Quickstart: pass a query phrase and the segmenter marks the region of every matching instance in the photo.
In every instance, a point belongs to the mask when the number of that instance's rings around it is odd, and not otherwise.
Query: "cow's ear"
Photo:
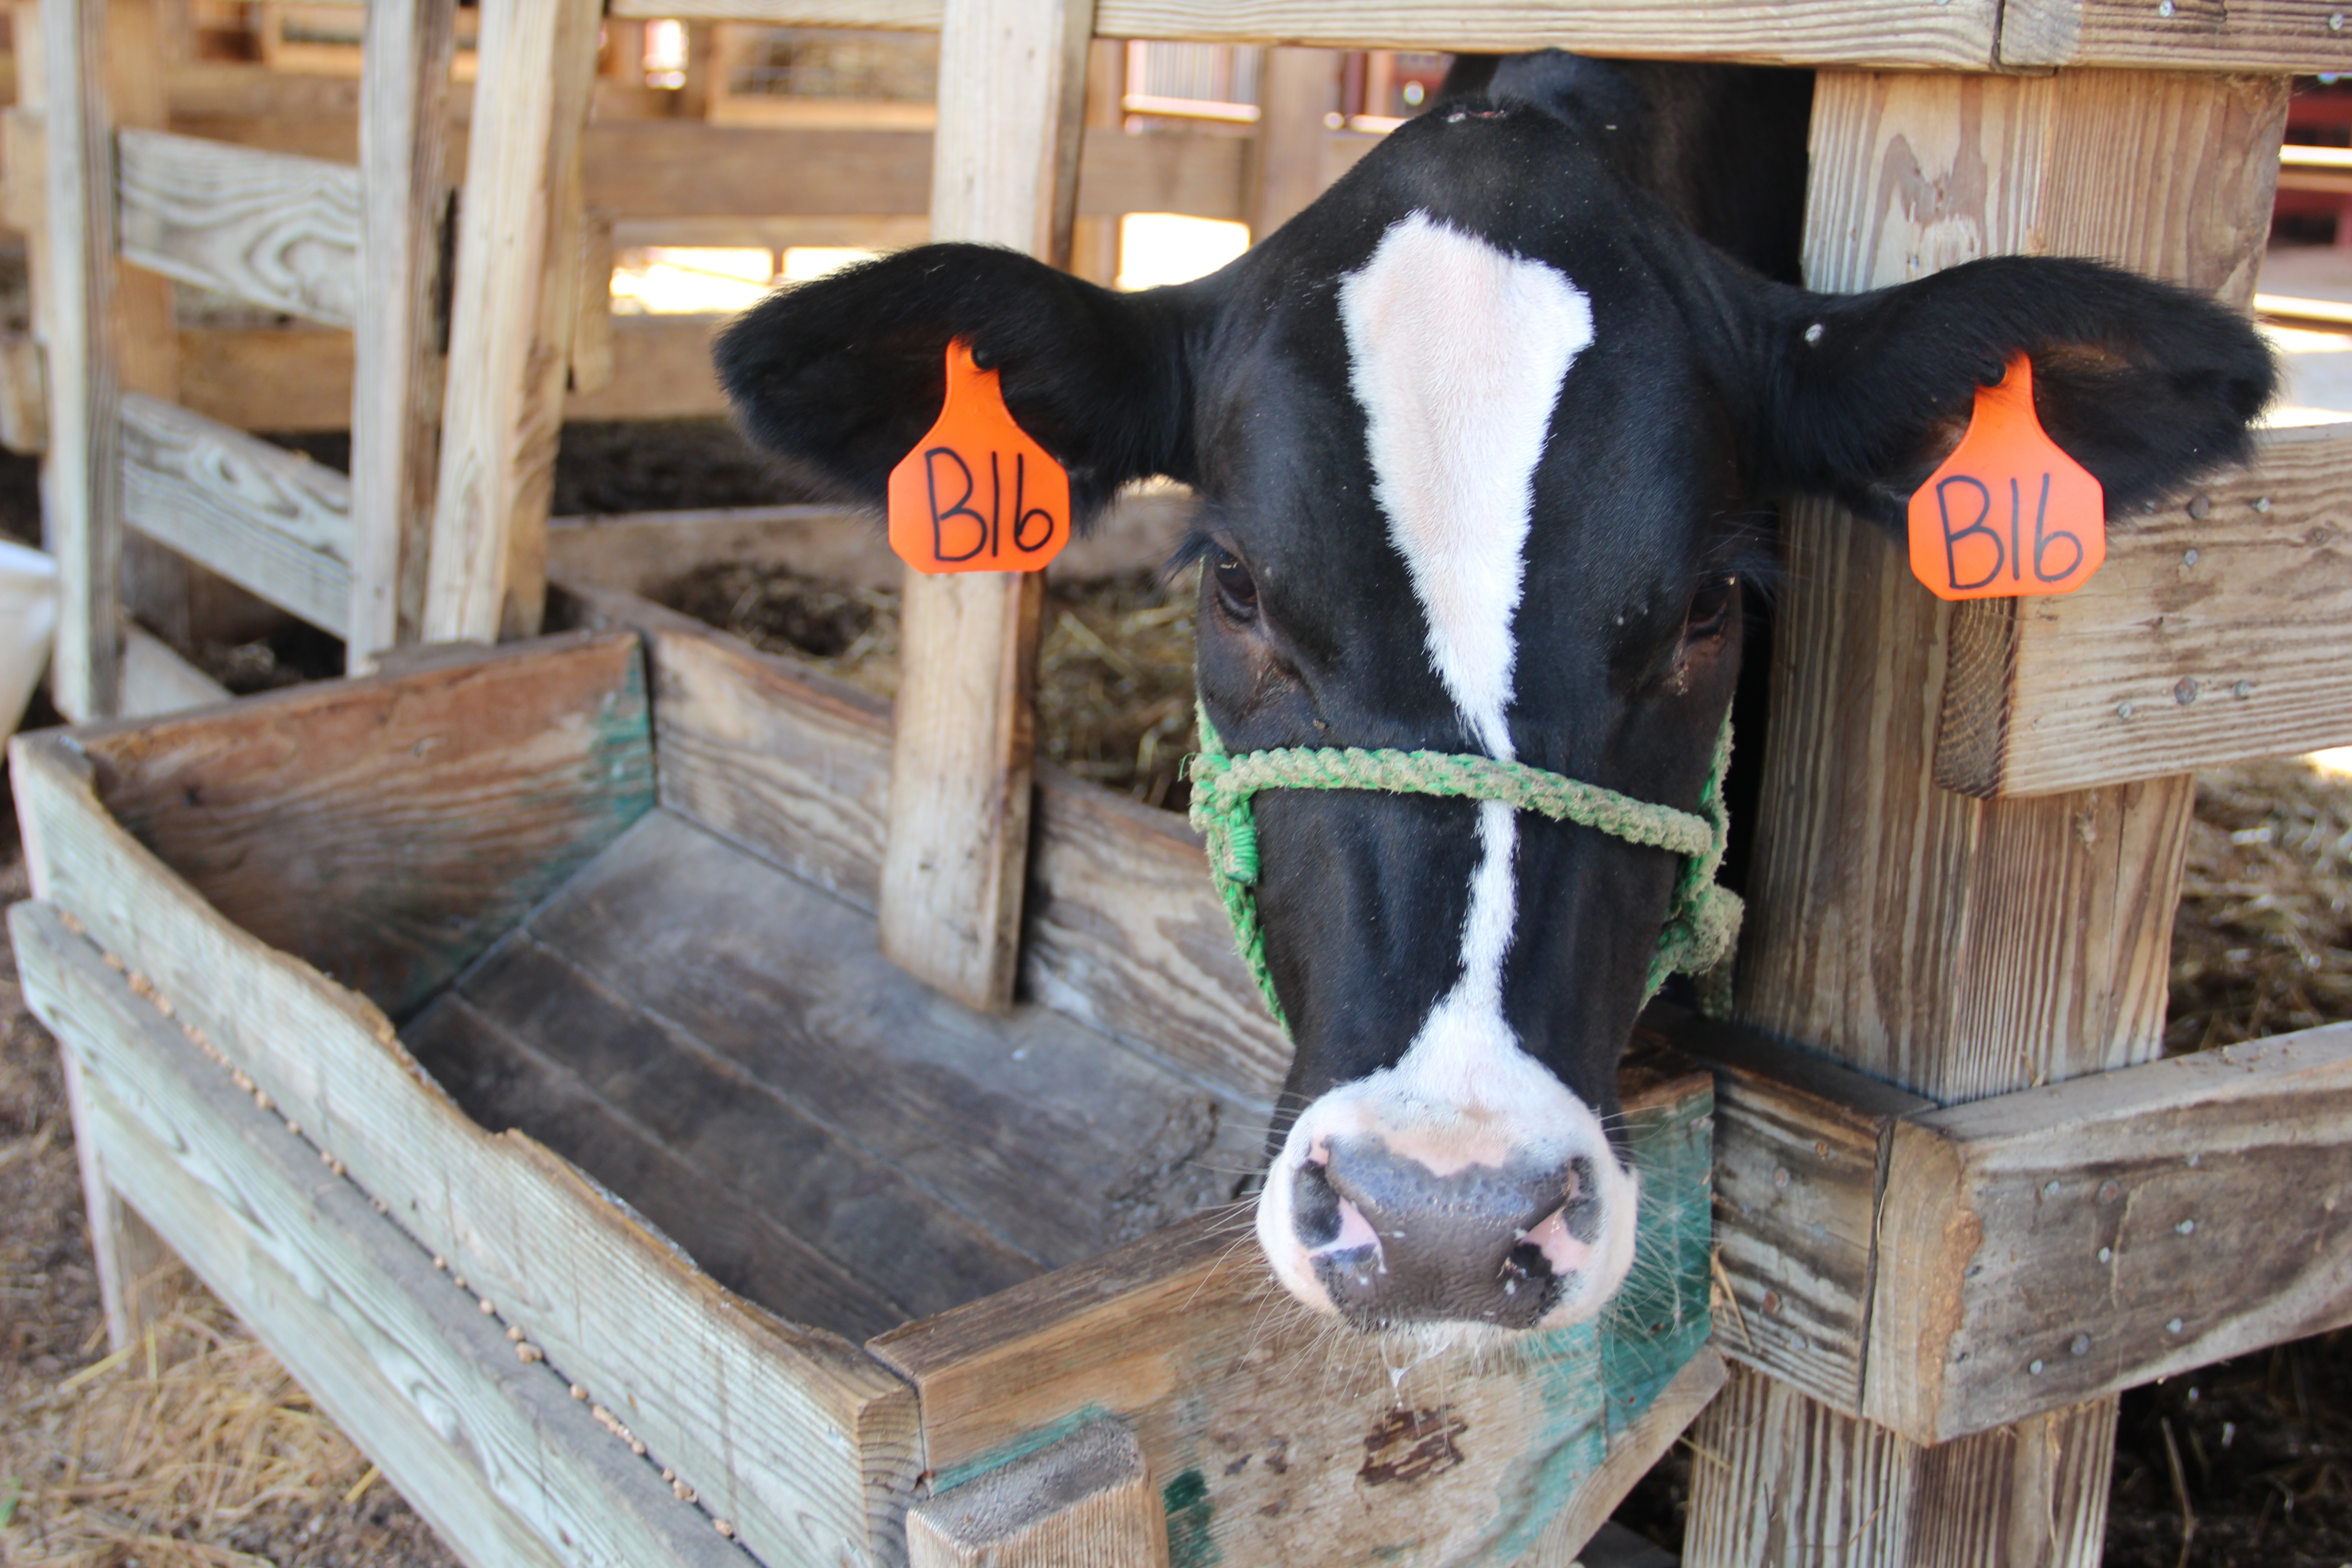
[[[1975,388],[1997,383],[2017,352],[2032,357],[2036,409],[2049,436],[2101,481],[2110,518],[2251,453],[2250,426],[2273,395],[2277,375],[2269,349],[2246,318],[2203,296],[2085,260],[2007,258],[1975,260],[1906,285],[1852,297],[1774,289],[1764,295],[1765,472],[1782,489],[1828,495],[1891,527],[1903,527],[1909,498],[1959,442],[1973,412]]]
[[[1070,470],[1074,508],[1083,525],[1129,480],[1158,472],[1189,479],[1192,458],[1182,329],[1198,290],[1167,289],[1120,296],[1005,248],[940,243],[898,253],[781,289],[725,329],[714,348],[719,377],[751,438],[837,492],[879,506],[890,473],[940,414],[946,347],[953,338],[968,339],[982,367],[998,369],[1008,407],[1024,428]]]

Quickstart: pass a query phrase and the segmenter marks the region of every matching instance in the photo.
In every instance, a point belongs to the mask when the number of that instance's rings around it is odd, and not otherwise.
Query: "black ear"
[[[982,368],[999,368],[1007,406],[1023,427],[1070,470],[1074,510],[1085,523],[1129,480],[1158,472],[1189,479],[1192,465],[1182,330],[1192,295],[1181,288],[1119,296],[1006,248],[941,243],[891,255],[780,290],[725,329],[713,350],[719,376],[751,438],[856,499],[880,505],[890,471],[938,417],[944,394],[944,353],[951,338],[969,339]]]
[[[1828,495],[1891,527],[1902,527],[1910,497],[1966,433],[1976,387],[1998,383],[2016,352],[2032,356],[2036,409],[2049,436],[2102,482],[2110,518],[2221,466],[2247,459],[2251,424],[2273,396],[2277,374],[2268,348],[2247,319],[2203,296],[2085,259],[1981,258],[1896,288],[1843,298],[1779,289],[1767,296],[1765,472],[1780,489]]]

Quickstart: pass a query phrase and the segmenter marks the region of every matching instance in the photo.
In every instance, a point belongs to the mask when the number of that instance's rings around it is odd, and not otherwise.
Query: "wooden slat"
[[[878,915],[882,952],[919,979],[974,1008],[1008,1006],[1016,977],[1034,761],[1033,688],[1043,584],[1037,574],[979,573],[937,576],[908,572],[901,603],[901,661]],[[1052,263],[1068,259],[1094,0],[950,0],[942,23],[930,207],[934,238],[1003,245]]]
[[[79,740],[110,813],[227,919],[402,1016],[440,988],[651,805],[653,767],[638,647],[632,637],[583,633],[398,679],[320,685],[257,697],[224,714],[89,729]]]
[[[350,492],[347,479],[322,465],[172,404],[129,393],[119,398],[121,512],[130,525],[329,632],[340,633],[349,608]]]
[[[2352,1026],[2337,1025],[2190,1055],[1912,1117],[1895,1129],[1880,1228],[1884,1252],[1873,1331],[1870,1414],[1917,1440],[1928,1443],[2190,1370],[2352,1321]]]
[[[2345,29],[2341,6],[2326,0],[2175,0],[2169,11],[2139,0],[2010,0],[2001,10],[1999,58],[2006,67],[2105,67],[2213,70],[2305,75],[2352,69],[2352,32]]]
[[[455,0],[383,0],[366,8],[360,150],[364,246],[356,280],[360,311],[352,344],[351,597],[344,626],[347,667],[356,674],[369,669],[380,650],[421,637],[440,431],[442,357],[436,324],[446,202],[447,81],[454,46]]]
[[[1478,0],[1436,11],[1397,4],[1321,8],[1300,0],[1103,0],[1095,24],[1101,37],[1306,44],[1329,47],[1508,51],[1559,47],[1599,55],[1739,60],[1766,63],[1986,68],[1993,60],[1995,6],[1958,0],[1931,10],[1878,0],[1858,5],[1822,0],[1725,5],[1608,0],[1542,6],[1519,0]],[[944,0],[616,0],[614,16],[724,17],[777,25],[931,29],[940,26]]]
[[[10,757],[37,895],[80,919],[102,946],[121,955],[265,1089],[424,1246],[444,1257],[559,1367],[625,1419],[762,1561],[888,1559],[903,1550],[902,1510],[922,1464],[908,1393],[852,1345],[768,1318],[725,1293],[561,1162],[525,1138],[486,1134],[420,1075],[379,1009],[223,920],[105,813],[82,764],[55,738],[18,737]]]
[[[114,203],[111,189],[112,133],[102,78],[107,8],[66,0],[44,0],[39,11],[47,161],[44,321],[47,326],[51,437],[43,479],[45,540],[60,566],[60,604],[51,672],[52,697],[61,712],[79,721],[117,712],[121,698],[120,643],[122,527],[118,391]]]
[[[424,634],[426,640],[491,640],[536,631],[543,604],[545,521],[562,405],[575,275],[570,264],[583,211],[579,165],[599,16],[599,0],[557,0],[551,4],[492,7],[484,15],[477,92],[501,104],[500,113],[474,127],[458,228],[446,396],[433,522]]]
[[[1022,977],[1032,996],[1143,1048],[1246,1104],[1269,1109],[1289,1064],[1289,1045],[1265,1015],[1236,952],[1196,836],[1173,814],[1149,810],[1050,768],[1042,770]],[[572,584],[566,589],[583,624],[630,627],[645,637],[651,655],[661,803],[863,910],[877,906],[891,725],[888,704],[802,662],[758,653],[736,639],[643,600]]]
[[[1717,1396],[1727,1380],[1727,1367],[1711,1346],[1693,1356],[1631,1426],[1613,1436],[1605,1459],[1593,1474],[1580,1482],[1534,1547],[1520,1561],[1519,1568],[1609,1568],[1619,1558],[1592,1549],[1596,1537],[1609,1530],[1608,1521],[1632,1490],[1667,1454],[1698,1414]],[[1671,1568],[1673,1561],[1644,1539],[1635,1536],[1628,1545],[1643,1558],[1655,1553],[1653,1563],[1631,1562],[1625,1568]]]
[[[1789,512],[1790,589],[1776,632],[1773,706],[1737,1016],[1946,1103],[2126,1066],[2160,1049],[2169,929],[2190,816],[2187,777],[2017,801],[1977,802],[1935,784],[1932,755],[1952,616],[1919,589],[1887,536],[1822,504]],[[1813,287],[1847,291],[1897,283],[1976,255],[2033,251],[2095,256],[2244,301],[2260,259],[2286,111],[2283,79],[2080,70],[2032,79],[1821,73],[1816,79],[1805,269]],[[2097,1561],[2107,1477],[2085,1459],[2111,1447],[2116,1406],[2110,1395],[1927,1451],[1793,1393],[1703,1416],[1696,1441],[1725,1460],[1695,1469],[1689,1552],[1699,1559],[1756,1565],[2021,1563],[2053,1568]]]
[[[1666,1072],[1628,1093],[1628,1124],[1645,1190],[1699,1221],[1670,1263],[1645,1251],[1677,1235],[1670,1215],[1643,1231],[1645,1264],[1684,1282],[1679,1323],[1653,1337],[1644,1320],[1663,1307],[1521,1339],[1507,1358],[1428,1357],[1398,1366],[1373,1338],[1330,1335],[1323,1321],[1291,1310],[1247,1239],[1214,1215],[1170,1227],[1130,1247],[879,1338],[870,1347],[917,1384],[934,1484],[944,1492],[1092,1419],[1116,1415],[1136,1434],[1167,1504],[1171,1558],[1180,1563],[1514,1562],[1541,1545],[1548,1525],[1619,1444],[1656,1445],[1638,1418],[1700,1346],[1684,1334],[1705,1321],[1698,1278],[1705,1270],[1703,1169],[1705,1092],[1692,1079]],[[1615,1396],[1634,1366],[1645,1369],[1640,1397],[1622,1406]]]
[[[167,1306],[165,1295],[180,1268],[180,1261],[120,1190],[118,1174],[110,1170],[96,1129],[92,1090],[79,1048],[68,1039],[59,1043],[59,1063],[67,1103],[76,1133],[75,1149],[91,1255],[110,1349],[120,1352],[136,1344]],[[40,998],[31,964],[20,963],[19,980],[37,1006]],[[29,901],[23,906],[28,924],[37,917],[38,906]],[[37,964],[41,954],[26,954]]]
[[[1946,787],[1981,796],[2032,795],[2118,784],[2167,772],[2307,751],[2352,742],[2352,668],[2343,657],[2352,616],[2352,563],[2342,543],[2352,524],[2352,426],[2330,425],[2265,431],[2253,468],[2221,475],[2158,513],[2111,527],[2107,563],[2081,592],[2058,597],[1981,602],[1953,616],[1951,667],[1937,738],[1936,780]]]
[[[496,1319],[487,1316],[352,1184],[322,1178],[318,1150],[243,1092],[47,907],[27,902],[11,911],[11,930],[33,1005],[88,1065],[88,1109],[77,1121],[78,1138],[97,1147],[171,1242],[441,1533],[475,1562],[548,1565],[603,1562],[719,1567],[746,1560],[572,1399],[553,1367],[520,1362]]]
[[[142,267],[258,305],[333,326],[350,327],[358,317],[362,205],[360,171],[346,164],[208,142],[160,131],[124,127],[116,133],[119,241],[123,257]]]

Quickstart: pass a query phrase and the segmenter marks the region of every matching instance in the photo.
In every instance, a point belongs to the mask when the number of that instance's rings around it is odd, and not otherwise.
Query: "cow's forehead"
[[[1373,472],[1373,495],[1426,621],[1426,645],[1434,669],[1488,753],[1511,754],[1505,716],[1514,698],[1515,619],[1523,589],[1536,479],[1562,382],[1595,335],[1591,300],[1566,274],[1545,262],[1514,255],[1417,211],[1389,227],[1365,265],[1345,276],[1338,294],[1351,389],[1365,416],[1365,449]]]

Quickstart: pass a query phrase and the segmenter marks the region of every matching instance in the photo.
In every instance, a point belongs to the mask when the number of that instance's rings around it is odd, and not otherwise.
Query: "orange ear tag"
[[[955,340],[946,349],[946,399],[936,424],[891,473],[887,487],[889,540],[895,552],[915,570],[927,574],[1041,570],[1065,548],[1072,531],[1067,472],[1016,424],[1003,402],[997,370],[981,371],[966,341]]]
[[[1948,600],[2072,593],[2101,565],[2106,551],[2103,489],[2098,480],[2055,445],[2042,429],[2034,412],[2031,362],[2022,353],[2012,359],[2000,384],[1977,389],[1972,422],[1956,450],[1910,499],[1908,516],[1909,553],[1913,574],[1937,596]]]

